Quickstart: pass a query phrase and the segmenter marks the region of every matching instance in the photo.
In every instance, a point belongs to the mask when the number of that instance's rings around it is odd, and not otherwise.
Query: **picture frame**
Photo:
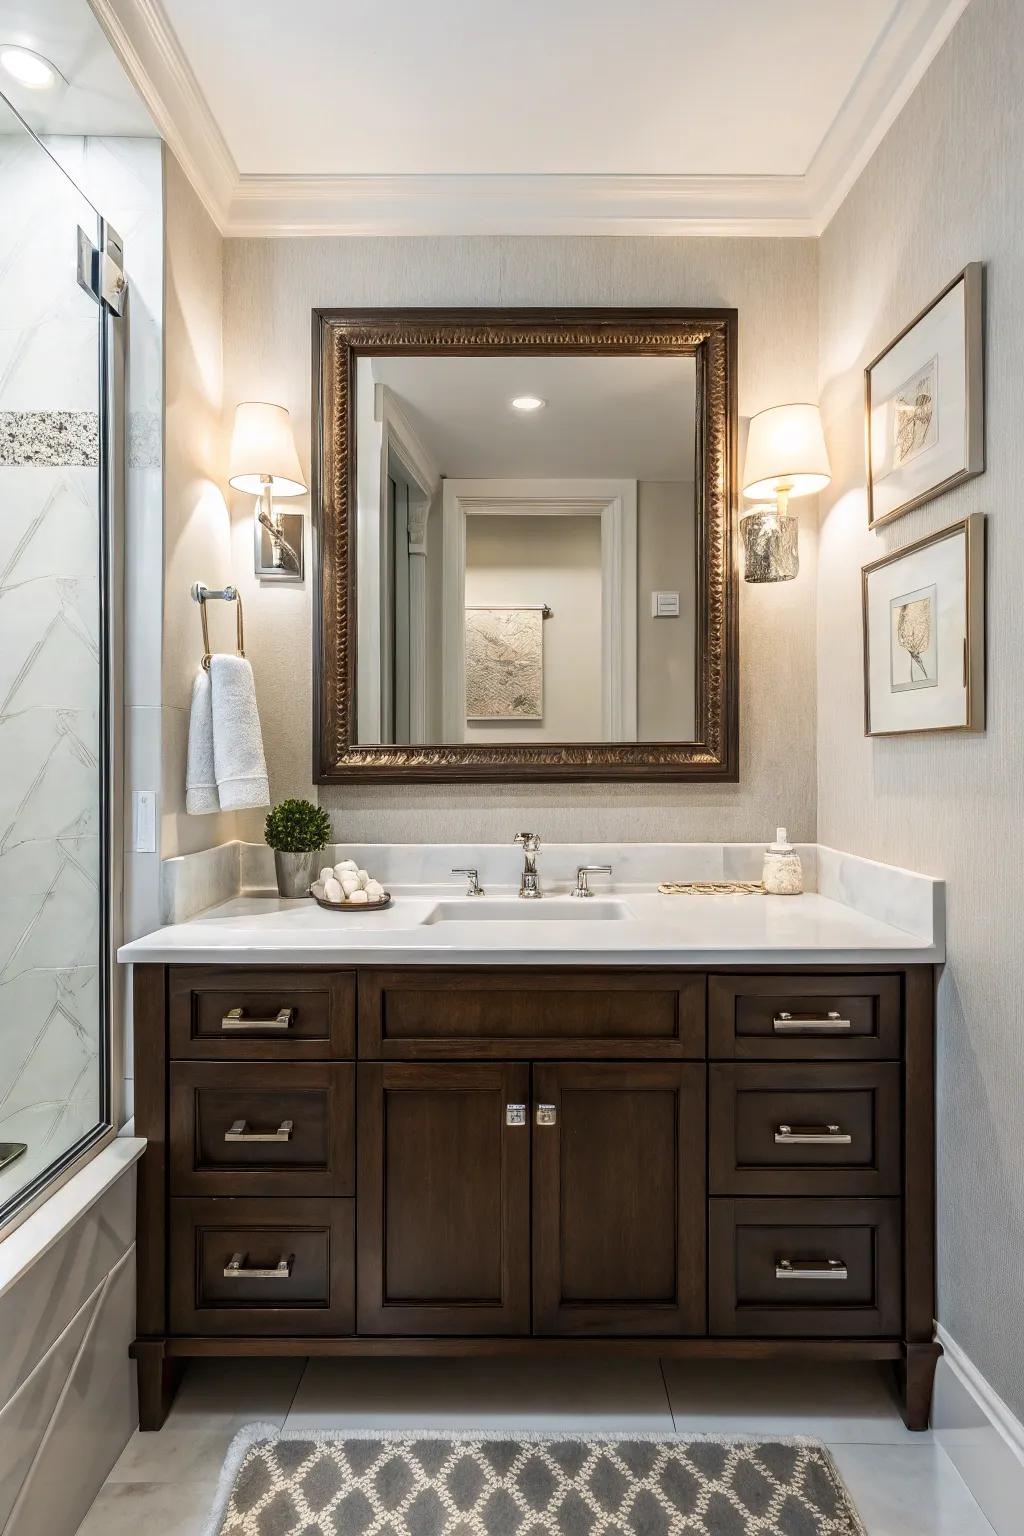
[[[467,605],[465,609],[466,672],[466,724],[486,724],[510,722],[539,726],[544,720],[544,620],[549,610],[539,604]]]
[[[865,439],[868,524],[874,529],[984,471],[983,263],[971,262],[865,367]]]
[[[985,517],[978,512],[862,568],[862,608],[866,736],[889,736],[943,730],[983,731],[985,727]]]

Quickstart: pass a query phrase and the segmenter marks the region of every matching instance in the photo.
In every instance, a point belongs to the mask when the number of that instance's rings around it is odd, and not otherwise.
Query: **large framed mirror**
[[[324,310],[314,311],[314,512],[316,572],[314,774],[317,781],[734,780],[738,777],[736,586],[734,547],[736,313],[731,310]]]

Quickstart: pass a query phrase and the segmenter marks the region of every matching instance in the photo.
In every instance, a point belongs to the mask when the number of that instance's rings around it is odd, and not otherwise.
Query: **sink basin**
[[[422,921],[426,925],[450,922],[500,921],[505,922],[620,921],[633,917],[630,908],[620,901],[596,898],[584,899],[543,897],[538,900],[481,898],[439,901]]]

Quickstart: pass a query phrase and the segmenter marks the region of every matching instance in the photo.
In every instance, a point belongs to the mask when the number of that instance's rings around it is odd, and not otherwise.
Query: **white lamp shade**
[[[238,490],[258,495],[269,485],[274,497],[289,497],[304,494],[306,490],[291,428],[289,412],[283,406],[262,402],[245,402],[236,406],[229,467],[229,484]]]
[[[791,403],[764,410],[750,419],[743,484],[744,494],[752,498],[771,497],[781,488],[794,498],[818,492],[831,482],[831,469],[822,429],[819,408],[815,404]]]

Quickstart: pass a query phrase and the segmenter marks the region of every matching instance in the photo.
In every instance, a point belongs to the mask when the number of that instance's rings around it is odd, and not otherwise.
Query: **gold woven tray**
[[[766,894],[763,882],[759,881],[697,881],[695,882],[661,882],[658,887],[659,893],[667,895],[706,894]]]

